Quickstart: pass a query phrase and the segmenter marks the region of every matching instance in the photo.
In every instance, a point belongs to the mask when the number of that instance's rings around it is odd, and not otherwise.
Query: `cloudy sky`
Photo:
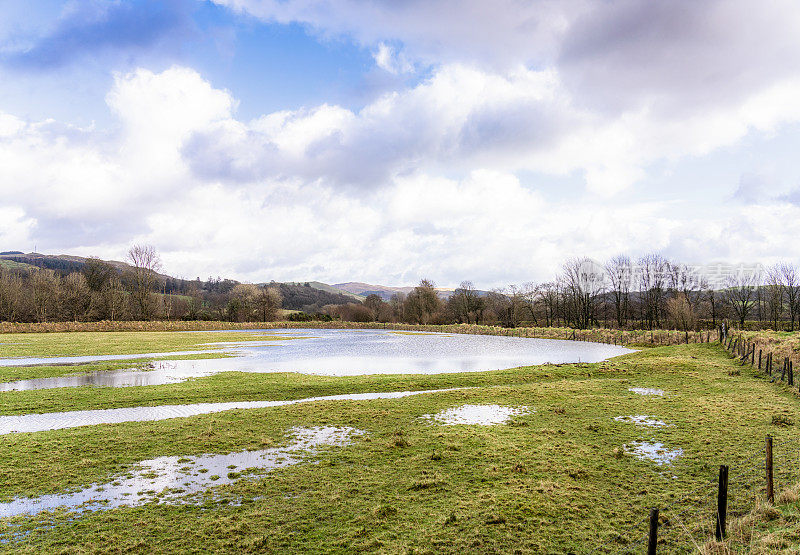
[[[208,1],[0,0],[0,249],[90,255],[120,259],[132,243],[151,243],[161,252],[166,272],[189,278],[221,275],[248,281],[281,280],[359,281],[403,285],[428,277],[445,287],[469,278],[482,288],[549,279],[564,259],[582,254],[602,260],[624,251],[634,257],[652,251],[687,262],[800,262],[800,12],[794,0],[384,0],[222,0]]]

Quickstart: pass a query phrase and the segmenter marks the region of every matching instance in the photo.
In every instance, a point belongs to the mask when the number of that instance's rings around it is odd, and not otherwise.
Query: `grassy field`
[[[87,388],[0,393],[2,414],[248,399],[291,399],[344,393],[471,387],[465,390],[388,400],[320,402],[276,408],[244,410],[156,422],[130,423],[2,436],[0,454],[0,501],[82,488],[94,482],[109,481],[141,460],[168,455],[188,456],[286,445],[286,431],[293,426],[348,426],[367,431],[349,446],[327,448],[304,464],[237,480],[196,506],[155,504],[88,513],[76,519],[62,512],[6,519],[0,530],[0,550],[31,552],[275,551],[427,553],[432,552],[515,552],[554,553],[615,552],[643,535],[648,507],[673,505],[664,518],[680,510],[709,507],[718,464],[730,464],[732,476],[754,464],[745,460],[762,448],[765,434],[773,434],[777,442],[800,439],[797,394],[736,363],[717,343],[657,347],[597,364],[550,365],[468,374],[332,377],[285,374],[225,373],[180,384],[114,389]],[[748,515],[751,507],[739,502],[735,477],[731,480],[733,506],[750,522],[750,534],[737,536],[737,548],[777,552],[797,541],[797,496],[784,498],[778,516]],[[531,407],[532,411],[500,426],[442,426],[419,417],[466,404],[494,404]],[[703,545],[706,538],[689,524],[663,526],[664,552],[690,552],[701,548],[721,553],[732,546]],[[684,452],[668,467],[634,457],[626,447],[637,441],[654,441]],[[184,350],[186,345],[164,333],[158,348],[145,336],[114,344],[120,349]],[[48,334],[51,343],[30,344],[26,335],[3,336],[0,342],[23,340],[25,348],[60,354],[56,334]],[[613,418],[628,415],[651,415],[669,424],[665,428],[644,428]],[[64,349],[107,348],[98,338],[64,335]],[[665,396],[641,396],[627,390],[632,387],[663,388]],[[779,487],[791,486],[789,474],[781,475]]]
[[[58,332],[42,334],[0,334],[0,357],[33,357],[40,358],[66,356],[101,355],[131,355],[185,351],[208,351],[202,354],[123,359],[78,365],[70,364],[47,364],[39,366],[5,367],[0,366],[0,382],[57,376],[95,371],[137,367],[146,368],[148,362],[155,360],[215,358],[226,357],[225,346],[215,345],[220,342],[238,342],[294,339],[260,332],[218,332]]]

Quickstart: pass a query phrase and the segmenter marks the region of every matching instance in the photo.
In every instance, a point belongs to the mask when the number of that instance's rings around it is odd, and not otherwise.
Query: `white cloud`
[[[395,48],[381,41],[378,45],[377,51],[373,52],[373,57],[378,67],[394,75],[414,72],[414,65],[406,58],[405,54],[401,52],[397,52]]]
[[[634,255],[657,249],[686,260],[796,256],[800,208],[775,196],[754,212],[737,203],[718,205],[697,217],[684,215],[682,206],[641,201],[634,195],[610,198],[587,196],[579,187],[551,197],[536,189],[537,175],[583,173],[592,191],[611,193],[642,178],[652,161],[699,155],[738,140],[751,129],[772,132],[799,113],[774,107],[800,91],[789,79],[749,97],[744,104],[670,118],[646,107],[620,114],[600,113],[575,104],[557,71],[516,68],[500,73],[459,64],[448,64],[416,87],[383,96],[358,111],[326,104],[301,110],[275,112],[248,122],[237,120],[233,95],[215,88],[194,70],[176,67],[157,74],[143,69],[117,76],[107,100],[120,125],[112,132],[0,115],[0,239],[9,250],[37,240],[41,248],[120,258],[132,241],[150,241],[162,251],[167,270],[187,277],[217,275],[252,280],[352,280],[412,284],[425,275],[447,286],[469,278],[484,287],[548,278],[567,256],[590,255],[601,259],[625,250]],[[521,181],[518,170],[534,172]]]
[[[35,224],[35,220],[27,216],[25,212],[22,208],[14,206],[0,206],[0,250],[6,250],[3,246],[10,246],[32,247],[31,235],[31,231]]]

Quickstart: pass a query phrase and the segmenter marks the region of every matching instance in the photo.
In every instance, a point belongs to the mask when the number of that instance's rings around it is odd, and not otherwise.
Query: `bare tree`
[[[560,284],[556,281],[540,284],[539,291],[539,300],[543,308],[545,319],[545,325],[548,327],[557,325],[560,304],[561,294]]]
[[[37,321],[41,322],[45,322],[52,317],[57,307],[57,300],[60,290],[60,277],[51,270],[45,269],[39,269],[32,274],[31,280],[33,304]]]
[[[16,272],[8,270],[0,266],[0,321],[16,321],[20,314],[24,288],[21,276]]]
[[[231,289],[227,306],[228,319],[231,321],[251,321],[254,319],[255,307],[255,299],[259,292],[258,286],[251,284],[237,284]]]
[[[779,323],[782,319],[784,304],[784,297],[785,291],[783,279],[783,273],[781,265],[775,265],[767,269],[765,282],[763,286],[763,296],[766,307],[766,312],[774,330],[779,330]]]
[[[127,258],[133,267],[132,275],[133,287],[132,296],[140,318],[147,320],[153,316],[154,311],[153,292],[158,279],[158,272],[161,268],[161,259],[152,245],[132,245],[127,254]]]
[[[726,299],[733,312],[739,321],[741,327],[743,328],[747,319],[751,314],[753,308],[756,302],[756,291],[758,283],[758,276],[753,273],[742,272],[740,274],[730,277],[727,281],[724,293]]]
[[[596,320],[596,305],[597,296],[603,291],[604,273],[603,269],[598,267],[588,258],[575,258],[568,261],[563,265],[560,280],[563,285],[564,307],[564,314],[566,321],[575,327],[583,329],[590,327]]]
[[[533,282],[527,282],[521,287],[520,296],[523,310],[530,317],[530,321],[535,325],[538,325],[537,310],[536,310],[540,294],[540,286]]]
[[[660,326],[662,316],[668,265],[667,261],[659,254],[648,254],[638,259],[638,267],[639,289],[641,300],[642,318],[650,329]]]
[[[609,278],[614,305],[615,317],[619,328],[621,329],[627,326],[629,316],[630,294],[633,278],[633,268],[629,257],[625,255],[619,255],[614,257],[606,263],[605,270]]]
[[[392,320],[399,322],[404,320],[405,312],[405,307],[406,295],[399,292],[394,294],[390,298],[389,303],[392,313]]]
[[[452,300],[451,305],[457,318],[467,324],[478,323],[482,313],[484,305],[483,301],[479,296],[474,284],[470,281],[462,281],[459,287],[454,292],[451,298]]]
[[[127,297],[120,279],[118,276],[111,276],[105,284],[101,292],[101,296],[104,316],[112,321],[120,319],[124,312],[127,301]]]
[[[677,330],[684,331],[687,344],[689,339],[688,330],[694,330],[697,324],[697,318],[693,308],[686,295],[682,291],[667,301],[667,309],[670,319]]]
[[[89,257],[86,261],[82,270],[84,277],[89,288],[93,291],[98,292],[102,290],[110,278],[118,274],[118,272],[114,266],[96,257]]]
[[[712,328],[716,329],[717,325],[717,320],[721,315],[721,303],[720,295],[711,287],[706,284],[705,290],[706,288],[705,298],[708,309],[708,314],[711,318],[712,322]]]
[[[794,332],[795,326],[795,322],[800,314],[800,279],[797,273],[797,268],[792,263],[784,263],[780,265],[780,269],[783,279],[783,284],[785,288],[787,307],[789,311],[790,323],[790,330]]]
[[[282,297],[280,292],[277,287],[265,285],[258,287],[258,291],[254,298],[254,303],[259,316],[262,322],[277,321],[278,312],[282,305]]]
[[[426,324],[431,322],[435,314],[441,310],[443,305],[435,288],[435,284],[430,280],[426,279],[422,279],[419,285],[410,292],[406,298],[404,305],[404,312],[406,319],[413,323]]]
[[[61,282],[61,303],[68,319],[74,321],[83,320],[87,314],[91,306],[91,291],[83,274],[74,272],[67,275]]]

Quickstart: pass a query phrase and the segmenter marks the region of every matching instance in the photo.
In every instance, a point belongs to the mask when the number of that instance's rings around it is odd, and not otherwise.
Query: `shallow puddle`
[[[193,375],[178,374],[170,371],[174,366],[167,361],[153,361],[137,369],[127,369],[104,371],[96,371],[90,373],[24,380],[0,383],[0,392],[9,391],[22,391],[90,386],[97,387],[126,387],[156,385],[162,385],[181,382],[187,379],[206,376],[211,374],[199,372]]]
[[[145,359],[172,356],[186,356],[202,354],[217,353],[217,350],[212,351],[208,350],[188,350],[186,351],[162,352],[116,355],[69,356],[9,358],[0,358],[0,367],[48,366],[57,365],[74,365],[105,361]]]
[[[683,454],[683,450],[679,448],[672,450],[668,449],[663,443],[657,442],[649,442],[635,441],[630,444],[625,446],[626,451],[643,460],[649,460],[659,465],[669,465],[677,458]]]
[[[281,330],[242,330],[248,332],[267,331],[274,336],[283,336],[284,340],[208,344],[221,347],[223,351],[188,351],[177,353],[152,353],[136,355],[101,355],[97,356],[0,359],[0,366],[20,366],[46,364],[68,364],[219,352],[233,354],[231,358],[168,361],[144,375],[131,370],[97,373],[85,383],[72,377],[59,381],[32,380],[5,386],[10,389],[64,387],[84,385],[106,385],[123,387],[133,385],[158,385],[228,371],[255,372],[292,372],[327,375],[351,375],[417,373],[427,374],[484,371],[547,363],[596,362],[635,351],[618,346],[597,343],[481,335],[447,334],[414,332],[410,334],[384,330]],[[303,336],[303,341],[285,341],[299,335]]]
[[[203,403],[180,405],[165,405],[149,407],[133,407],[110,409],[4,416],[0,416],[0,434],[34,432],[103,424],[110,424],[137,421],[154,421],[193,416],[239,409],[249,409],[275,407],[304,403],[324,401],[359,401],[379,399],[392,399],[424,394],[429,394],[456,391],[467,388],[450,388],[448,389],[394,392],[348,394],[279,401],[248,401],[213,403]]]
[[[344,446],[349,444],[353,436],[362,435],[363,431],[348,427],[316,427],[312,428],[293,428],[288,432],[294,439],[288,446],[254,451],[245,451],[226,454],[212,454],[185,457],[169,456],[142,461],[128,472],[110,479],[108,483],[94,484],[83,490],[72,493],[46,495],[35,498],[18,498],[6,503],[0,503],[0,517],[35,514],[44,511],[62,508],[81,511],[111,509],[122,506],[135,506],[150,502],[167,503],[191,502],[195,496],[214,486],[229,484],[242,477],[242,472],[267,471],[297,464],[321,446]]]
[[[614,418],[615,421],[632,423],[639,426],[659,428],[669,426],[669,425],[653,416],[641,415],[629,415],[627,416],[618,416]]]
[[[514,416],[528,414],[533,410],[525,406],[517,407],[494,405],[463,405],[459,407],[444,410],[434,415],[423,415],[421,418],[432,420],[439,424],[448,425],[492,425],[503,424],[509,420]]]
[[[641,395],[645,395],[664,396],[664,391],[660,389],[650,388],[632,387],[634,388],[628,388],[628,391]]]

